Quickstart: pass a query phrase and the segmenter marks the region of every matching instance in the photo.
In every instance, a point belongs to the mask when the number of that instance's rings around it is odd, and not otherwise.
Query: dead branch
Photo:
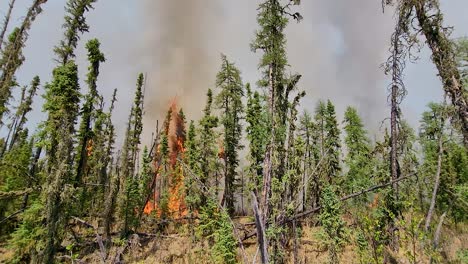
[[[416,175],[416,173],[412,173],[412,174],[400,178],[383,184],[376,185],[371,187],[349,195],[345,196],[340,199],[341,202],[346,201],[367,193],[380,189],[390,186],[396,183],[407,179],[411,177]],[[286,224],[294,220],[305,217],[314,213],[320,210],[322,206],[318,206],[316,207],[308,210],[297,214],[278,223],[282,225]],[[245,240],[257,235],[257,234],[256,230],[249,234],[244,237],[243,240]]]

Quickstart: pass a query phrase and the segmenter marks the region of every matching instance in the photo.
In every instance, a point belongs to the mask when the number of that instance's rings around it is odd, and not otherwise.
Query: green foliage
[[[321,201],[322,207],[319,217],[319,219],[324,230],[327,247],[328,247],[329,257],[329,263],[339,263],[339,253],[342,249],[346,243],[347,235],[346,225],[341,216],[341,204],[335,191],[331,186],[328,186],[323,189]]]
[[[326,104],[325,117],[325,128],[326,136],[324,140],[324,146],[326,150],[326,155],[327,157],[325,161],[326,167],[326,174],[329,183],[341,183],[339,178],[341,169],[340,164],[340,150],[341,146],[340,141],[340,131],[338,127],[338,123],[336,117],[335,108],[329,99]]]
[[[238,150],[242,149],[241,141],[242,131],[241,120],[244,109],[243,110],[242,98],[244,94],[242,80],[241,82],[240,72],[233,63],[229,62],[225,55],[222,55],[222,64],[221,69],[217,75],[216,84],[220,91],[216,98],[216,104],[222,113],[221,120],[224,130],[224,141],[223,139],[224,154],[222,158],[225,160],[224,176],[225,180],[223,200],[230,215],[233,215],[235,210],[234,206],[235,202],[235,184],[239,162]]]
[[[199,127],[200,131],[198,131],[200,145],[199,149],[200,159],[200,171],[201,169],[200,179],[201,183],[207,188],[211,188],[213,185],[216,193],[217,193],[218,185],[217,179],[218,178],[214,179],[219,166],[218,161],[216,139],[216,133],[214,129],[218,126],[219,121],[217,117],[212,114],[213,93],[210,88],[207,93],[207,102],[204,111],[204,115],[199,123]],[[201,199],[202,204],[206,202],[206,197],[203,193]],[[215,181],[213,184],[213,179]]]
[[[66,10],[67,14],[65,17],[65,22],[63,26],[65,30],[64,39],[60,41],[59,45],[55,47],[54,52],[58,55],[58,59],[61,63],[65,65],[69,60],[75,57],[74,51],[77,46],[80,37],[79,33],[84,33],[89,31],[89,27],[86,22],[85,14],[89,9],[93,8],[92,4],[98,0],[69,0],[66,5]]]
[[[42,216],[44,205],[39,201],[30,204],[32,205],[22,214],[22,220],[20,225],[13,233],[8,245],[15,251],[14,256],[10,263],[24,263],[33,262],[38,256],[37,252],[41,252],[45,246],[42,237],[46,235],[46,230],[41,223],[45,220]]]
[[[207,238],[211,247],[211,253],[214,263],[236,263],[237,242],[234,236],[234,232],[228,212],[222,208],[218,208],[216,201],[210,198],[207,201],[206,205],[201,208],[200,215],[200,225],[198,226],[196,231],[199,238]]]
[[[190,173],[186,174],[185,181],[185,185],[186,193],[185,200],[189,209],[189,213],[191,214],[196,211],[196,209],[200,208],[201,198],[201,191],[200,187],[197,183],[197,179],[194,177],[200,177],[201,172],[200,163],[200,155],[196,133],[196,129],[195,125],[192,120],[189,125],[189,128],[187,136],[185,157],[185,162],[188,166],[190,170]]]
[[[27,130],[20,134],[20,138],[15,146],[0,159],[0,192],[3,194],[13,194],[16,192],[27,191],[31,192],[33,190],[27,188],[31,187],[31,179],[26,176],[30,173],[28,168],[32,154],[32,144],[27,141]],[[23,199],[20,199],[25,195],[6,195],[0,199],[0,219],[3,219],[23,208]],[[10,232],[17,223],[17,219],[13,219],[2,224],[0,228],[0,237]]]
[[[369,186],[371,182],[369,182],[372,171],[372,167],[370,151],[370,145],[366,130],[365,129],[361,119],[358,114],[356,108],[348,107],[345,112],[344,119],[345,142],[347,149],[347,154],[345,160],[348,170],[344,186],[347,192],[350,193]]]
[[[253,189],[257,191],[260,187],[262,182],[263,169],[263,165],[267,142],[268,134],[268,116],[261,97],[257,91],[253,93],[250,88],[250,84],[247,84],[246,88],[247,92],[246,122],[249,124],[246,128],[247,138],[249,141],[249,151],[250,171],[252,178]]]

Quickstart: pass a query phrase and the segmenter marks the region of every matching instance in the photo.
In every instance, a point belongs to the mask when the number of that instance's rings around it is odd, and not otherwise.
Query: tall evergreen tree
[[[84,33],[89,31],[89,27],[86,22],[86,18],[85,16],[86,12],[93,8],[92,4],[98,1],[96,0],[69,0],[67,3],[65,8],[67,15],[65,18],[65,22],[63,26],[65,29],[64,39],[60,41],[59,45],[55,47],[54,52],[59,56],[58,60],[63,66],[71,59],[75,57],[74,51],[77,46],[81,36],[77,33]]]
[[[15,114],[9,127],[9,132],[5,143],[1,152],[0,153],[0,158],[4,154],[7,149],[11,150],[13,146],[16,142],[20,133],[22,132],[27,121],[26,115],[32,110],[33,99],[37,92],[37,90],[40,84],[40,80],[38,76],[33,78],[33,79],[27,92],[26,91],[26,85],[22,90],[20,101],[20,103],[16,110]]]
[[[63,193],[65,187],[69,186],[73,179],[72,158],[75,129],[74,128],[79,112],[79,105],[80,97],[77,66],[73,60],[69,60],[69,57],[73,57],[73,53],[79,39],[79,33],[87,32],[88,28],[83,14],[91,7],[92,0],[70,0],[67,4],[67,14],[65,18],[65,38],[55,50],[62,64],[54,69],[51,83],[46,85],[46,89],[44,110],[49,114],[44,129],[47,139],[47,156],[48,160],[47,169],[48,177],[45,188],[45,206],[46,230],[44,237],[45,243],[42,263],[52,263],[57,249],[63,238],[63,229],[69,217],[67,210],[62,210],[70,201],[71,191]]]
[[[289,98],[291,91],[295,89],[301,75],[295,75],[289,78],[285,74],[285,70],[287,65],[286,50],[286,40],[284,32],[290,16],[294,19],[298,20],[302,19],[299,13],[290,14],[287,10],[289,10],[291,5],[298,3],[295,1],[290,1],[284,5],[278,0],[265,0],[260,4],[257,19],[260,28],[256,33],[256,37],[251,46],[253,51],[262,50],[263,54],[258,67],[262,70],[262,80],[259,81],[259,86],[268,88],[268,111],[269,121],[271,128],[268,139],[265,155],[263,175],[263,184],[261,201],[262,219],[263,226],[266,226],[267,218],[271,219],[274,227],[276,220],[276,215],[269,214],[271,209],[280,205],[270,203],[270,197],[275,195],[271,190],[281,191],[280,189],[272,186],[273,179],[280,185],[286,168],[286,157],[287,117],[290,105]],[[278,251],[279,245],[274,245],[274,256],[281,258]],[[268,257],[262,249],[262,261],[267,263]],[[268,246],[268,241],[260,238],[259,242],[264,241]]]
[[[124,145],[122,151],[121,162],[122,188],[121,188],[123,196],[121,199],[121,213],[124,219],[124,225],[122,231],[122,236],[127,236],[131,228],[136,228],[138,224],[138,218],[139,186],[137,176],[135,172],[136,159],[138,154],[139,146],[141,140],[140,138],[143,126],[142,122],[143,108],[143,95],[142,91],[144,79],[143,74],[138,75],[135,96],[128,122]]]
[[[326,174],[329,183],[339,183],[341,180],[337,179],[340,175],[341,170],[340,163],[340,150],[341,146],[340,139],[340,131],[338,127],[338,123],[336,117],[335,108],[333,104],[328,99],[326,108],[325,125],[326,137],[324,141],[324,146],[326,153]]]
[[[23,63],[25,59],[23,55],[23,48],[28,38],[28,31],[30,30],[32,23],[42,11],[41,5],[47,2],[47,0],[34,0],[25,17],[24,18],[20,27],[14,29],[9,38],[5,48],[2,52],[2,56],[0,62],[1,73],[0,74],[0,124],[2,121],[3,115],[7,110],[6,106],[11,96],[12,88],[16,86],[15,74],[19,68]]]
[[[260,190],[262,182],[263,168],[267,139],[268,127],[268,118],[262,98],[256,90],[253,94],[250,88],[250,83],[246,85],[247,94],[246,121],[249,125],[246,127],[247,137],[249,141],[249,152],[250,168],[252,175],[252,187],[254,192],[257,194]]]
[[[76,156],[77,158],[77,163],[75,184],[81,184],[83,175],[87,169],[87,164],[88,156],[87,149],[93,141],[94,136],[91,129],[92,123],[96,118],[96,114],[95,114],[97,102],[99,95],[97,89],[97,79],[99,75],[99,71],[100,63],[104,62],[105,60],[104,54],[100,50],[100,42],[96,39],[92,39],[87,42],[86,47],[88,54],[88,60],[90,64],[87,75],[88,93],[85,97],[85,101],[81,109],[81,122],[78,133],[79,142]]]
[[[202,185],[205,186],[201,188],[209,188],[214,183],[211,181],[215,180],[215,185],[214,190],[217,194],[218,185],[217,187],[217,182],[215,178],[217,173],[218,161],[217,151],[216,144],[216,135],[214,130],[218,125],[219,119],[212,114],[213,94],[211,89],[208,89],[207,96],[207,100],[206,105],[204,111],[204,115],[200,121],[200,127],[199,138],[201,143],[200,148],[200,165],[201,175],[200,180]],[[204,205],[207,199],[206,194],[202,194],[201,201]]]
[[[344,125],[345,137],[344,141],[347,148],[347,154],[345,160],[348,169],[346,179],[345,187],[348,193],[351,193],[359,188],[365,187],[368,185],[371,171],[369,167],[371,158],[370,147],[370,141],[361,119],[356,109],[352,107],[348,107],[345,112],[343,121]]]
[[[233,63],[229,62],[225,55],[222,55],[222,64],[221,69],[217,75],[216,84],[221,90],[216,98],[216,103],[222,113],[221,122],[224,128],[224,140],[223,144],[224,150],[224,159],[225,163],[224,174],[225,182],[224,186],[223,203],[226,207],[230,215],[234,214],[235,192],[235,182],[237,174],[237,168],[239,164],[238,150],[243,147],[241,144],[242,127],[240,122],[242,117],[243,111],[242,98],[244,94],[242,80],[241,82],[240,72]]]

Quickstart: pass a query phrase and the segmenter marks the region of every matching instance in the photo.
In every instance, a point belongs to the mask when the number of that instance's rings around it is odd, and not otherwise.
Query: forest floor
[[[114,244],[106,254],[108,256],[105,263],[118,263],[118,256],[122,255],[121,263],[213,263],[209,244],[207,240],[194,242],[190,234],[189,225],[187,223],[169,226],[163,234],[157,234],[142,233],[131,236],[128,242],[117,238],[113,239]],[[302,237],[298,240],[297,257],[299,263],[327,263],[328,252],[320,236],[321,228],[311,221],[303,223],[302,230]],[[444,226],[441,241],[442,263],[465,263],[458,261],[454,261],[463,249],[466,255],[468,248],[468,227],[465,223],[457,226],[451,225]],[[402,243],[400,251],[394,257],[400,261],[396,263],[429,263],[428,255],[423,253],[421,244],[414,245]],[[73,263],[104,263],[101,259],[101,253],[95,238],[88,248],[83,250],[73,259]],[[348,241],[340,255],[340,263],[372,263],[372,259],[362,262],[360,258],[354,238],[350,237]],[[257,259],[255,263],[260,263],[260,255],[257,251],[257,245],[256,236],[243,241],[244,255],[239,248],[238,255],[238,261],[247,258],[248,263],[253,263],[253,258]],[[237,232],[241,237],[251,232],[254,228],[251,217],[242,217],[234,219],[238,228]],[[12,258],[13,250],[4,247],[0,243],[0,263],[5,263],[7,259]],[[291,256],[287,263],[294,263],[293,253],[294,247],[291,242],[290,248],[285,249],[287,255]],[[75,252],[70,252],[61,256],[63,263],[72,263],[71,258]],[[80,229],[89,237],[93,237],[93,233]],[[414,257],[416,251],[416,262],[409,261]]]
[[[207,241],[192,242],[188,224],[182,224],[177,227],[169,227],[164,235],[159,235],[154,237],[140,236],[133,238],[137,240],[129,244],[124,255],[125,263],[213,263],[210,253],[210,247]],[[328,252],[321,236],[321,227],[312,221],[303,223],[302,236],[298,241],[297,254],[298,263],[327,263]],[[468,226],[463,223],[457,226],[451,225],[444,226],[441,241],[442,263],[462,263],[455,261],[459,252],[468,250]],[[410,241],[401,243],[401,250],[394,256],[400,264],[410,263],[429,263],[429,258],[423,251],[421,244],[412,245]],[[241,249],[238,250],[238,260],[242,263],[245,258],[251,263],[256,259],[256,263],[260,263],[260,256],[257,245],[256,236],[243,241],[244,255]],[[340,255],[340,263],[372,263],[371,259],[361,261],[354,238],[351,236]],[[238,228],[237,232],[241,237],[253,231],[253,219],[249,217],[235,218],[235,223]],[[98,251],[82,259],[86,263],[100,263]],[[287,263],[295,263],[292,252],[294,248],[291,242],[290,247],[285,249],[287,255],[291,256]],[[113,256],[118,249],[114,247],[108,255]],[[415,256],[416,262],[410,261]]]

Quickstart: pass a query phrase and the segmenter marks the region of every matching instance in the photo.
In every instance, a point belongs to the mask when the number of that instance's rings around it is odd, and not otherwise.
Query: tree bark
[[[435,208],[437,193],[440,183],[440,178],[442,162],[443,152],[443,142],[442,135],[439,136],[438,145],[438,153],[437,168],[435,177],[435,181],[431,200],[430,207],[427,214],[425,224],[425,231],[427,232],[430,226],[431,221],[433,213]]]
[[[252,193],[252,197],[253,209],[255,218],[256,230],[257,230],[255,234],[259,234],[257,237],[261,255],[261,260],[263,264],[269,263],[268,250],[268,245],[266,239],[265,229],[265,225],[263,223],[261,213],[260,215],[257,201],[257,197],[253,191]]]
[[[445,217],[447,212],[444,212],[441,216],[439,220],[439,222],[434,236],[433,245],[433,249],[436,250],[438,246],[440,238],[441,231]],[[432,257],[431,256],[430,262],[431,264],[434,262]]]

